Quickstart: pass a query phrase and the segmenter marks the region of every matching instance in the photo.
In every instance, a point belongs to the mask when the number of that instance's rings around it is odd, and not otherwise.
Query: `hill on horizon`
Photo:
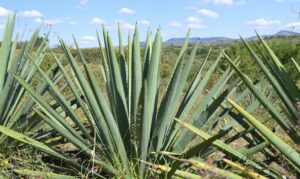
[[[230,38],[226,37],[203,37],[205,38],[197,37],[193,37],[191,38],[190,39],[190,43],[194,43],[198,42],[205,43],[228,43],[234,41],[238,41],[239,39]],[[272,35],[262,35],[262,37],[272,37],[283,36],[287,36],[300,35],[300,33],[292,31],[284,30],[282,30]],[[184,43],[185,37],[181,37],[179,38],[171,38],[164,42],[165,45],[181,45]],[[257,38],[257,36],[252,36],[245,39],[249,40],[256,40]]]

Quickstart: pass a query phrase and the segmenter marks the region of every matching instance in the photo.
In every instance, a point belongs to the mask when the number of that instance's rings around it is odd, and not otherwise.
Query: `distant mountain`
[[[222,43],[231,42],[240,39],[235,39],[224,37],[208,37],[204,38],[194,37],[192,38],[190,38],[190,43],[194,43],[198,42],[205,43]],[[262,35],[262,37],[270,37],[283,36],[300,35],[300,33],[295,32],[291,31],[283,30],[271,35]],[[165,45],[181,45],[184,43],[185,39],[186,38],[171,38],[164,42]],[[257,38],[257,36],[254,36],[246,38],[248,40],[256,40]]]
[[[300,35],[300,33],[295,32],[291,31],[284,30],[280,31],[274,34],[274,36],[285,36],[296,35]]]
[[[262,35],[262,37],[272,37],[283,36],[287,36],[300,35],[300,33],[294,32],[292,31],[282,30],[272,35]],[[257,38],[257,36],[254,36],[246,38],[248,40],[256,40]]]
[[[230,38],[224,37],[209,37],[205,38],[193,37],[192,39],[191,37],[189,42],[192,43],[200,42],[204,43],[208,43],[223,42],[221,41],[226,42],[232,41],[235,40]],[[167,45],[171,45],[171,44],[175,45],[179,45],[183,43],[184,43],[185,39],[186,38],[172,38],[164,42]]]

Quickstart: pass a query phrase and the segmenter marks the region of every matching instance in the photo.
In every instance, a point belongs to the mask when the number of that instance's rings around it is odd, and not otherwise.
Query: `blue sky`
[[[50,40],[52,45],[57,44],[57,34],[71,44],[72,34],[76,37],[82,47],[89,47],[97,45],[95,29],[101,30],[101,24],[105,24],[111,35],[114,42],[117,44],[117,33],[116,29],[118,20],[122,27],[124,42],[129,31],[133,31],[134,24],[138,21],[141,40],[145,39],[146,33],[149,27],[154,32],[160,25],[163,33],[163,39],[166,40],[172,37],[183,37],[190,27],[192,30],[192,36],[199,37],[226,36],[225,37],[237,38],[239,34],[246,37],[254,35],[254,29],[263,34],[272,34],[284,29],[300,32],[300,21],[298,12],[300,11],[300,0],[172,0],[112,0],[108,1],[92,0],[54,0],[50,1],[42,0],[0,0],[0,36],[3,32],[3,28],[6,17],[10,12],[17,11],[18,15],[17,28],[15,29],[21,33],[28,34],[38,27],[42,27],[42,32],[46,32],[51,25],[52,33]]]

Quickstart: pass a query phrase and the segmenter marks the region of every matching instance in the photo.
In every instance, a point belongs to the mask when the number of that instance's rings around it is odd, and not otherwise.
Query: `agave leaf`
[[[58,158],[68,163],[77,168],[82,169],[83,166],[81,166],[74,161],[64,156],[52,149],[46,145],[25,135],[22,134],[14,131],[10,129],[0,125],[0,132],[12,138],[22,142],[30,145],[50,155]],[[106,163],[102,162],[97,160],[95,163],[101,163],[102,169],[107,172],[110,173],[111,173],[116,170]]]
[[[132,63],[132,45],[133,43],[132,38],[130,32],[128,34],[128,41],[127,50],[127,54],[128,64],[133,64]],[[132,70],[130,65],[128,65],[128,80],[132,78],[131,76],[133,75],[129,73],[132,71]],[[130,90],[130,86],[128,90],[129,95],[131,94],[129,90]]]
[[[174,160],[179,161],[182,163],[190,164],[191,165],[198,169],[208,171],[221,176],[224,177],[232,179],[242,179],[242,177],[229,171],[224,170],[216,167],[207,163],[203,162],[196,161],[191,159],[186,159],[180,158],[173,156],[166,152],[160,152],[163,154]]]
[[[243,121],[243,116],[239,115],[236,114],[232,112],[233,108],[233,107],[229,106],[231,107],[226,106],[224,103],[220,105],[223,107],[221,108],[226,109],[226,110],[221,113],[221,116],[218,116],[219,120],[221,120],[225,118],[225,116],[230,115],[232,119],[219,131],[230,130],[234,130],[237,125],[239,124],[247,130],[245,130],[241,132],[239,132],[235,135],[231,137],[224,141],[224,143],[228,144],[242,137],[245,139],[245,134],[251,132],[252,135],[254,139],[259,140],[263,140],[263,139],[255,130],[251,130],[251,128],[247,123]],[[258,101],[256,100],[248,106],[247,106],[246,110],[249,112],[252,112],[260,105]],[[241,100],[246,93],[247,95],[249,91],[246,89],[242,94],[235,99],[236,102]],[[206,156],[210,154],[214,151],[214,149],[210,149],[203,154],[203,156]]]
[[[116,97],[120,98],[120,100],[121,104],[119,105],[123,104],[125,106],[123,106],[126,113],[127,113],[126,97],[125,96],[124,85],[122,82],[121,75],[119,67],[113,45],[111,40],[109,36],[108,37],[108,46],[107,46],[109,53],[109,59],[111,66],[112,79],[116,89],[116,91],[119,96]]]
[[[52,82],[47,75],[41,68],[32,61],[35,67],[42,76],[45,81],[46,81],[53,92],[54,95],[53,95],[64,109],[66,112],[80,129],[91,143],[93,140],[88,131],[85,127],[81,121],[79,117],[67,102],[64,97],[57,88]]]
[[[285,108],[289,111],[293,118],[292,118],[291,122],[295,123],[293,124],[297,123],[297,120],[300,119],[300,115],[296,107],[293,103],[294,100],[293,99],[291,100],[287,94],[289,92],[284,90],[280,85],[275,78],[263,63],[259,58],[248,44],[242,37],[241,39],[243,43],[244,43],[248,50],[251,54],[253,58],[265,75],[270,83],[281,99],[287,108]]]
[[[201,121],[202,125],[201,123],[200,126],[204,126],[207,122],[208,123],[211,117],[215,112],[216,114],[217,109],[218,109],[225,99],[227,97],[231,94],[232,94],[232,91],[236,89],[236,88],[239,84],[240,80],[235,80],[232,84],[217,97],[202,113],[199,118],[198,121]]]
[[[108,46],[108,33],[103,23],[102,28],[102,30],[104,43],[104,47],[107,47],[104,49],[106,53],[103,53],[106,55],[105,59],[107,59],[107,63],[110,71],[111,71],[111,66],[110,62],[108,58],[109,58],[109,49],[107,48]]]
[[[158,29],[155,39],[153,48],[153,52],[150,58],[148,66],[144,65],[144,68],[147,68],[148,72],[144,78],[142,89],[142,94],[143,98],[141,98],[142,110],[142,117],[141,121],[137,121],[136,124],[142,126],[142,130],[137,130],[138,138],[139,143],[140,141],[140,149],[138,149],[140,153],[141,160],[145,160],[147,156],[151,140],[150,139],[150,134],[152,126],[154,116],[154,112],[156,109],[156,94],[158,86],[158,81],[157,77],[159,73],[159,68],[161,48],[161,44],[160,29]],[[139,171],[141,178],[145,171],[145,164],[141,162]],[[148,43],[150,43],[150,39],[148,39]],[[150,38],[149,33],[147,38]],[[128,74],[132,75],[131,72]],[[131,71],[130,68],[129,67],[129,71]],[[151,48],[150,46],[147,48]]]
[[[115,107],[114,107],[116,111],[115,118],[116,118],[119,130],[124,142],[125,147],[126,146],[128,153],[130,150],[130,126],[129,128],[130,123],[128,115],[128,108],[127,104],[125,91],[126,85],[122,83],[122,79],[119,67],[114,49],[114,47],[110,38],[110,36],[107,36],[108,41],[108,45],[107,47],[109,52],[109,56],[108,60],[110,61],[111,69],[111,76],[113,89],[112,93],[113,92],[115,96]]]
[[[223,111],[216,117],[211,119],[213,120],[209,123],[208,124],[207,130],[208,132],[213,130],[222,119],[228,114],[231,109],[223,103],[222,103],[218,106],[221,107]],[[231,91],[227,94],[227,98],[228,97],[235,93],[237,89],[242,83],[242,81],[240,81],[236,86],[231,89]],[[243,95],[246,95],[244,94],[249,93],[249,90],[247,89],[240,94],[239,94],[235,100],[239,100],[243,99]],[[213,97],[214,101],[218,99],[215,97]],[[222,94],[219,95],[219,96],[220,97]]]
[[[155,126],[152,139],[153,141],[153,145],[156,151],[160,151],[161,147],[162,149],[163,141],[164,140],[167,130],[167,126],[170,122],[173,116],[174,108],[176,109],[176,104],[174,100],[176,97],[176,95],[180,95],[181,94],[176,94],[183,66],[184,60],[184,54],[176,66],[176,71],[174,72],[164,97],[161,103],[158,113],[157,119],[155,123]]]
[[[191,53],[190,54],[188,59],[185,63],[182,69],[182,71],[180,75],[179,82],[181,82],[182,83],[178,83],[176,91],[176,95],[175,95],[173,104],[178,104],[180,99],[181,99],[181,95],[183,91],[185,83],[184,84],[183,81],[185,82],[187,79],[192,65],[195,57],[198,46],[198,43],[196,43],[193,48]],[[165,144],[164,149],[169,147],[173,141],[174,137],[179,129],[179,126],[176,124],[178,123],[172,123],[167,129],[168,133],[165,140],[168,142],[166,143]],[[173,114],[172,116],[173,118],[177,109],[173,107],[172,114]],[[173,106],[172,104],[171,106]]]
[[[65,161],[66,161],[74,166],[79,167],[80,167],[79,165],[67,158],[55,151],[46,145],[42,143],[24,135],[20,133],[14,131],[10,129],[3,126],[0,126],[0,132],[12,138],[22,142],[30,145],[48,154],[56,157]]]
[[[241,171],[247,176],[251,178],[258,179],[267,179],[267,177],[265,177],[259,174],[252,171],[249,171],[249,169],[246,169],[246,168],[242,166],[227,159],[223,159],[224,162],[237,169]]]
[[[203,91],[210,78],[218,64],[222,57],[222,54],[220,54],[217,59],[214,63],[209,69],[201,81],[197,86],[192,94],[189,98],[182,102],[177,113],[176,117],[183,117],[189,113],[199,98]]]
[[[243,115],[248,122],[252,125],[279,151],[292,163],[299,169],[300,167],[300,156],[292,147],[287,144],[276,135],[269,129],[264,125],[262,124],[250,114],[247,112],[237,104],[231,100],[229,98],[228,101],[237,111]]]
[[[115,85],[113,81],[112,65],[111,63],[109,50],[108,45],[108,33],[106,30],[104,25],[102,25],[102,29],[104,44],[104,46],[105,54],[103,50],[101,51],[103,55],[101,55],[106,57],[103,59],[105,62],[105,67],[107,75],[107,80],[106,85],[107,91],[111,92],[107,94],[110,96],[109,97],[110,105],[114,107],[112,107],[112,112],[114,116],[117,116],[117,112],[115,106],[117,106],[117,99],[116,95]],[[99,42],[99,46],[101,49],[101,45],[100,40],[98,40]],[[101,39],[99,37],[98,35],[98,39]]]
[[[15,77],[18,81],[30,94],[43,110],[45,112],[53,117],[52,119],[55,119],[56,124],[59,124],[63,126],[66,130],[72,134],[73,135],[66,135],[65,137],[71,141],[75,145],[79,148],[81,149],[85,149],[87,145],[86,144],[84,141],[84,139],[78,134],[76,130],[61,117],[48,103],[43,100],[42,96],[41,96],[34,91],[24,80],[19,77],[15,76]]]
[[[280,78],[282,78],[282,80],[286,86],[290,93],[294,98],[295,99],[300,99],[300,91],[297,87],[285,68],[275,54],[268,45],[258,33],[257,34],[257,35],[259,39],[270,56],[273,64],[276,69],[276,71],[280,74]]]
[[[207,121],[209,116],[206,115],[212,115],[217,109],[220,103],[225,99],[225,96],[227,96],[226,92],[221,96],[219,98],[213,105],[210,105],[210,108],[206,108],[212,100],[213,96],[215,96],[218,90],[223,87],[226,83],[226,82],[233,73],[232,73],[230,68],[228,68],[224,74],[220,77],[216,83],[210,91],[203,99],[199,105],[196,109],[191,118],[188,122],[193,125],[194,125],[199,128],[203,127],[203,126]],[[183,129],[179,135],[180,135],[175,144],[184,148],[190,140],[194,134],[191,136],[187,134],[188,130],[187,129]],[[233,83],[235,84],[231,87],[233,88],[237,83]],[[209,112],[208,110],[213,110]],[[207,111],[204,110],[207,109]],[[219,104],[215,104],[218,103],[219,103]]]
[[[193,79],[190,85],[188,90],[183,99],[183,100],[185,104],[194,92],[198,84],[201,79],[201,74],[208,59],[210,55],[212,48],[212,46],[209,50],[207,55],[205,59],[199,67],[196,74]],[[178,112],[176,116],[178,117],[179,113],[178,115]],[[179,110],[180,111],[183,109]]]
[[[232,109],[228,113],[234,120],[231,121],[222,129],[225,130],[229,128],[233,129],[239,124],[246,130],[237,134],[230,139],[226,140],[226,143],[230,143],[242,137],[247,140],[244,135],[250,132],[255,139],[262,141],[263,141],[263,139],[256,131],[252,130],[251,126],[248,125],[243,118],[243,116],[239,114],[234,113]],[[247,106],[246,111],[250,113],[250,112],[254,112],[259,106],[260,105],[257,99],[254,102]]]
[[[92,115],[84,101],[82,99],[75,85],[70,77],[64,69],[64,68],[61,63],[57,58],[55,54],[54,54],[52,50],[51,53],[59,67],[67,83],[71,89],[73,93],[73,94],[76,98],[80,106],[88,120],[90,124],[90,125],[94,126],[95,124],[95,122],[92,116]]]
[[[146,45],[144,53],[143,69],[143,78],[145,79],[147,76],[149,65],[151,57],[152,51],[152,33],[148,30],[146,42]]]
[[[223,118],[227,115],[226,114],[232,115],[231,116],[233,119],[226,124],[223,128],[222,130],[228,130],[226,129],[231,128],[233,129],[238,123],[238,122],[242,120],[238,118],[239,119],[235,118],[238,116],[233,116],[231,112],[233,108],[232,106],[227,106],[227,105],[223,103],[221,106],[224,109],[226,109],[226,112],[221,114],[222,115],[221,118]],[[252,113],[255,109],[259,107],[260,104],[258,100],[253,101],[250,105],[246,107],[246,111],[249,111],[247,112]],[[235,102],[237,102],[237,103],[244,99],[245,97],[251,93],[251,92],[247,87],[236,99],[235,97]],[[255,85],[258,84],[254,82],[253,84]]]
[[[297,72],[298,72],[299,75],[300,73],[300,66],[299,65],[294,58],[291,58],[292,61],[295,67]]]
[[[201,176],[188,172],[180,170],[176,170],[174,174],[176,176],[182,178],[193,179],[197,179],[201,178]],[[158,169],[164,172],[170,172],[171,168],[167,166],[162,165],[158,165],[143,161],[140,162],[142,162],[148,165],[149,165],[155,169]]]
[[[17,58],[20,59],[16,61],[20,61],[19,65],[17,67],[17,71],[16,75],[22,76],[24,79],[27,76],[28,72],[28,67],[30,63],[28,60],[25,59],[28,59],[23,57],[27,57],[29,51],[30,52],[33,48],[35,43],[38,37],[38,35],[40,31],[40,29],[37,29],[33,34],[30,39],[29,41],[28,41],[23,45],[21,50]]]
[[[146,112],[147,114],[147,119],[149,120],[148,124],[149,124],[148,130],[150,130],[147,132],[150,136],[150,132],[151,129],[154,116],[154,111],[156,111],[156,98],[158,86],[158,79],[159,69],[161,54],[161,45],[162,47],[161,40],[161,34],[160,29],[158,29],[155,37],[152,54],[150,62],[146,81],[147,83],[147,107],[148,107]]]
[[[105,82],[107,83],[107,87],[111,85],[109,85],[110,79],[110,71],[107,60],[105,52],[103,48],[102,47],[100,37],[98,31],[96,32],[97,34],[97,36],[99,48],[102,59],[102,66],[104,70],[105,74],[105,80],[106,78]]]
[[[99,97],[97,98],[94,96],[93,91],[90,86],[87,82],[77,63],[75,61],[70,51],[61,40],[61,44],[67,58],[70,63],[77,80],[78,80],[78,84],[82,89],[82,90],[86,97],[93,114],[94,114],[96,118],[95,122],[100,132],[106,134],[104,139],[103,139],[108,145],[112,151],[116,149],[115,148],[110,137],[111,137],[108,127],[106,123],[103,118],[103,115],[101,111],[97,106],[98,106],[96,99],[99,99]],[[115,156],[114,156],[116,160],[117,162],[117,157]],[[99,94],[101,93],[96,93]],[[106,109],[108,108],[103,108]]]
[[[148,106],[147,93],[148,95],[147,89],[148,91],[147,83],[145,80],[144,83],[143,88],[141,96],[144,96],[142,108],[143,106],[142,112],[143,110],[143,115],[140,126],[141,125],[142,126],[141,130],[137,129],[138,139],[138,142],[141,144],[138,152],[140,153],[140,159],[144,161],[146,161],[146,160],[148,153],[149,144],[150,140],[149,127],[151,127],[151,124],[149,124],[148,115]],[[141,163],[140,166],[140,175],[143,176],[145,171],[145,163]],[[136,124],[139,125],[139,123]]]
[[[0,116],[6,120],[2,123],[8,127],[8,125],[13,126],[18,118],[15,117],[12,119],[13,112],[17,112],[16,110],[21,100],[24,95],[25,90],[22,88],[20,88],[20,84],[17,83],[13,76],[13,74],[24,77],[26,82],[30,82],[33,78],[34,73],[37,71],[34,67],[30,69],[29,62],[27,57],[34,43],[34,41],[38,35],[38,31],[36,31],[31,38],[30,41],[26,42],[21,51],[14,61],[12,58],[10,61],[13,61],[12,67],[7,75],[7,77],[2,95],[4,96],[0,98],[0,106],[5,102],[2,109],[0,108]],[[46,51],[46,46],[43,46],[40,51],[36,52],[34,61],[39,64],[43,60],[45,49]],[[42,40],[46,41],[47,37]],[[11,106],[9,107],[4,107],[5,106]],[[25,108],[28,109],[28,107]],[[24,65],[26,66],[21,66]]]
[[[104,171],[113,176],[119,176],[121,175],[119,171],[118,171],[114,168],[106,163],[102,161],[96,160],[91,161],[97,166],[102,167],[100,168],[106,170]]]
[[[241,153],[247,156],[251,156],[256,153],[262,150],[269,145],[269,142],[267,141],[265,141],[257,145],[252,147],[253,148],[245,149],[240,151]]]
[[[229,56],[228,56],[223,52],[224,55],[227,60],[228,61],[239,76],[247,86],[249,89],[255,96],[264,107],[269,111],[272,116],[276,121],[287,133],[290,137],[295,143],[299,143],[300,142],[299,138],[296,134],[296,132],[294,128],[287,123],[283,117],[274,106],[270,103],[266,97],[266,96],[259,92],[259,91],[253,84],[249,78],[238,69],[236,65],[232,62]]]
[[[129,138],[129,126],[128,111],[126,97],[125,93],[124,84],[123,85],[119,67],[113,45],[109,36],[108,37],[108,45],[107,47],[109,52],[109,56],[108,60],[110,61],[111,69],[111,76],[113,88],[113,92],[115,96],[116,114],[120,131],[125,140]]]
[[[148,150],[150,135],[148,132],[151,130],[151,124],[149,124],[148,114],[147,109],[148,109],[147,104],[148,104],[147,97],[148,92],[147,91],[147,84],[146,80],[150,61],[151,56],[152,44],[151,32],[149,31],[148,30],[145,50],[143,68],[143,82],[140,96],[140,100],[139,105],[140,103],[142,107],[141,111],[143,111],[143,115],[141,120],[136,120],[136,125],[138,126],[142,126],[141,128],[137,127],[136,129],[137,139],[137,143],[139,143],[142,145],[138,146],[137,152],[140,154],[140,159],[146,161]],[[144,176],[145,170],[145,163],[140,163],[139,173],[141,178]],[[129,91],[131,91],[132,87],[131,88],[131,83],[130,81]],[[130,43],[130,37],[129,35],[128,44],[129,45]],[[131,100],[129,100],[129,106],[131,106]],[[130,80],[132,76],[132,75],[131,71],[130,74]],[[132,69],[130,66],[129,70],[131,70]],[[131,96],[131,92],[129,95]],[[128,59],[131,60],[133,59]]]
[[[15,13],[11,18],[13,19],[8,18],[4,32],[3,38],[0,49],[0,55],[1,53],[0,60],[0,95],[1,93],[5,83],[6,74],[7,70],[7,66],[9,62],[10,58],[9,60],[11,49],[11,45],[14,28],[16,15]]]
[[[232,72],[230,68],[228,68],[214,85],[207,95],[204,97],[201,103],[192,117],[192,118],[190,122],[194,123],[194,121],[196,121],[195,126],[198,127],[203,127],[203,125],[207,122],[208,118],[204,117],[207,115],[204,112],[207,107],[212,100],[213,98],[218,92],[226,83],[231,76],[233,75],[233,70]],[[236,80],[235,82],[231,84],[230,89],[229,87],[226,91],[230,92],[238,83],[240,81]],[[217,108],[220,105],[215,105],[212,112],[214,112]],[[222,95],[227,95],[226,93]],[[225,99],[224,97],[220,99]]]
[[[119,43],[119,54],[120,52],[119,66],[122,79],[123,84],[124,86],[126,97],[127,100],[128,98],[128,85],[127,64],[124,51],[123,46],[122,39],[122,35],[120,27],[120,25],[118,22],[118,27]]]
[[[77,177],[73,176],[63,175],[55,173],[49,172],[34,171],[26,169],[14,169],[13,171],[20,175],[25,176],[32,178],[33,177],[38,177],[36,178],[43,176],[43,178],[54,179],[74,179]]]
[[[14,55],[16,54],[16,50],[19,38],[19,34],[16,34],[16,35],[13,42],[12,42],[10,55],[9,58],[10,60],[8,61],[7,68],[7,72],[11,71],[12,63],[13,65],[14,60],[11,59],[14,59]]]
[[[116,147],[120,147],[119,152],[124,155],[121,156],[124,163],[125,164],[127,163],[127,159],[126,154],[122,140],[122,138],[118,130],[116,122],[114,119],[112,114],[105,100],[101,100],[102,96],[97,102],[97,98],[93,95],[93,91],[90,86],[87,82],[78,65],[74,58],[72,56],[70,50],[66,47],[62,41],[61,42],[62,46],[67,58],[68,59],[77,78],[79,82],[79,85],[82,87],[84,94],[88,101],[92,111],[96,118],[95,122],[99,130],[100,131],[104,134],[103,136],[103,140],[108,143],[109,147],[109,150],[114,151],[116,152],[112,152],[115,162],[118,162],[118,157],[116,156],[117,152],[116,151]],[[99,95],[101,94],[99,90]]]
[[[224,136],[229,132],[226,131],[224,131],[200,143],[184,152],[181,156],[182,158],[189,159],[192,157],[196,156],[198,154],[202,151],[206,150],[207,148],[211,146],[214,141],[218,140]],[[172,168],[168,174],[168,177],[171,177],[177,169],[182,162],[182,161],[177,160],[171,165],[171,169]],[[195,128],[194,126],[193,128]]]
[[[132,56],[132,38],[130,32],[128,35],[127,56],[128,62],[128,77],[127,75],[128,83],[128,95],[127,93],[128,99],[127,104],[129,109],[128,114],[130,118],[132,116],[131,112],[132,114],[132,86],[133,80],[132,82],[133,76],[132,71],[133,73],[132,65],[133,61]],[[133,121],[131,120],[130,122],[132,123]]]
[[[138,105],[141,91],[142,85],[142,76],[141,65],[140,48],[140,44],[138,31],[138,27],[136,24],[135,29],[135,31],[133,39],[132,52],[132,57],[130,65],[131,75],[129,81],[130,79],[130,96],[129,100],[130,108],[130,117],[133,124],[137,119],[136,119],[138,111]]]
[[[44,38],[43,39],[40,45],[36,51],[36,52],[32,58],[37,65],[40,65],[41,61],[42,63],[43,58],[45,55],[46,49],[47,51],[48,38],[50,34],[50,31],[48,31],[48,32]],[[33,64],[28,60],[26,60],[26,62],[23,67],[19,67],[21,68],[21,73],[22,74],[18,75],[26,79],[26,80],[24,81],[29,82],[30,78],[31,80],[34,74],[35,74],[36,70],[37,69],[33,68]],[[29,47],[31,49],[33,49],[34,43],[31,43]],[[27,57],[31,54],[27,53],[23,55],[27,58]],[[38,38],[38,34],[36,34],[37,37],[33,40],[35,40]]]
[[[262,167],[253,161],[251,160],[246,156],[241,153],[230,146],[224,143],[220,140],[217,140],[212,143],[212,144],[220,149],[220,150],[229,155],[236,158],[241,161],[245,162],[247,164],[252,166],[267,175],[275,177],[271,172],[267,170]],[[176,121],[196,134],[200,137],[206,140],[207,140],[212,137],[211,136],[205,132],[197,128],[196,128],[189,124],[181,121],[175,118],[175,122]]]
[[[22,102],[21,106],[17,103],[19,103],[19,99],[23,99],[23,95],[19,95],[17,99],[14,99],[15,103],[15,104],[10,106],[11,110],[10,113],[5,116],[10,116],[5,118],[7,119],[3,121],[4,126],[12,129],[13,127],[15,130],[16,126],[18,129],[22,129],[23,128],[19,125],[16,125],[17,121],[21,118],[21,116],[26,114],[30,112],[35,103],[34,100],[29,97],[26,97],[26,100]],[[44,93],[47,87],[48,87],[47,82],[43,81],[40,81],[36,88],[37,93],[42,94]],[[56,70],[57,67],[54,63],[49,69],[46,74],[52,78]],[[16,110],[17,108],[18,106],[18,110]],[[1,141],[0,139],[0,143],[2,143]],[[24,122],[21,123],[24,124]]]

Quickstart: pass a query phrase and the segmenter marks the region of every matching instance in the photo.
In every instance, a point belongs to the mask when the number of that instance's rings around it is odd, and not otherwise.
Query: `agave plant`
[[[261,71],[263,73],[266,80],[272,88],[279,102],[280,106],[275,106],[271,100],[260,90],[252,84],[251,79],[245,74],[232,62],[231,58],[224,53],[224,55],[235,71],[259,102],[269,114],[271,116],[272,120],[276,122],[277,128],[281,128],[289,139],[282,139],[275,134],[265,125],[248,112],[245,111],[241,106],[230,100],[227,101],[241,114],[252,127],[251,128],[256,130],[263,138],[261,142],[265,144],[260,147],[260,150],[270,151],[274,154],[269,153],[267,158],[270,158],[278,152],[288,164],[295,175],[299,176],[300,157],[298,145],[300,141],[300,134],[298,129],[300,116],[299,103],[299,97],[300,91],[295,82],[288,73],[285,67],[270,48],[264,39],[257,34],[259,41],[264,49],[262,49],[255,43],[256,51],[260,54],[257,54],[253,48],[242,38],[241,39]],[[297,70],[299,66],[294,59],[291,59]],[[270,159],[272,162],[282,164],[282,163],[275,159]]]
[[[254,51],[247,43],[247,42],[242,39],[245,45],[248,49],[256,63],[257,63],[269,82],[272,86],[285,107],[284,110],[286,119],[281,115],[279,111],[274,108],[261,94],[257,91],[254,93],[255,89],[252,89],[250,85],[248,85],[249,89],[250,89],[265,108],[269,111],[272,116],[278,123],[288,134],[293,141],[298,144],[300,142],[299,137],[295,128],[298,122],[300,116],[299,111],[297,104],[299,97],[300,91],[284,67],[274,53],[268,46],[266,42],[258,35],[261,42],[268,53],[266,57],[258,47],[259,52],[262,53],[264,60],[265,58],[265,63],[256,55]],[[245,83],[250,81],[248,80],[244,80]],[[243,74],[239,72],[239,74]]]
[[[166,90],[159,94],[160,67],[162,46],[160,29],[159,28],[152,43],[151,32],[148,33],[143,58],[141,58],[141,49],[137,25],[132,40],[129,35],[126,54],[122,41],[122,36],[119,29],[119,54],[118,56],[107,32],[103,26],[103,36],[105,47],[103,49],[98,32],[99,48],[101,55],[101,68],[105,86],[102,88],[81,52],[74,37],[81,66],[74,58],[69,47],[60,39],[61,45],[64,53],[59,57],[53,53],[53,57],[56,61],[67,85],[69,96],[74,96],[79,106],[77,110],[73,108],[59,88],[33,59],[32,62],[41,77],[49,86],[48,92],[65,113],[68,120],[45,101],[41,93],[33,88],[20,76],[15,77],[28,92],[36,102],[38,106],[35,110],[39,117],[51,127],[58,135],[63,137],[83,154],[81,160],[89,163],[83,164],[84,168],[88,169],[90,163],[94,166],[98,166],[109,175],[149,176],[150,172],[145,168],[150,164],[161,166],[171,164],[169,175],[174,175],[180,176],[184,171],[177,170],[181,163],[167,159],[163,152],[167,151],[188,159],[199,154],[215,144],[229,155],[248,163],[254,167],[261,169],[259,165],[223,142],[215,141],[227,134],[226,130],[215,136],[211,136],[202,130],[200,136],[187,128],[182,128],[182,125],[174,120],[175,117],[183,120],[189,125],[201,128],[211,120],[217,123],[219,119],[212,118],[226,98],[234,92],[239,83],[238,79],[229,86],[225,84],[234,72],[229,68],[224,72],[206,95],[202,98],[202,94],[206,93],[205,88],[223,55],[219,56],[203,76],[203,70],[208,58],[204,60],[186,91],[184,89],[196,52],[198,44],[194,46],[190,54],[187,54],[189,32],[181,50]],[[48,154],[59,158],[79,168],[78,164],[53,148],[57,142],[55,138],[41,137],[23,139],[21,134],[2,127],[1,132],[20,141],[30,144]],[[71,73],[67,73],[59,58],[64,58],[71,67]],[[212,166],[202,163],[203,169],[214,171]],[[78,110],[83,114],[79,117]],[[93,174],[97,173],[92,170]]]
[[[49,33],[46,34],[38,44],[36,39],[41,38],[39,35],[40,30],[38,28],[28,40],[20,39],[20,36],[14,34],[14,27],[16,18],[16,14],[15,14],[8,17],[4,31],[0,49],[0,125],[12,130],[24,133],[32,137],[36,134],[31,133],[31,131],[38,130],[43,126],[43,122],[38,115],[33,112],[33,107],[35,106],[35,102],[22,87],[14,77],[16,75],[22,77],[27,83],[32,85],[40,94],[45,95],[48,86],[46,82],[37,78],[35,69],[29,60],[29,56],[37,64],[42,64],[48,45],[48,39]],[[22,165],[15,161],[15,165],[11,165],[8,160],[11,156],[15,155],[15,149],[17,143],[8,139],[7,136],[0,133],[0,157],[1,155],[0,163],[1,167],[0,173],[1,178],[4,171],[12,171],[18,173],[24,172]],[[55,63],[46,72],[52,80],[57,81],[59,80],[59,74],[56,74],[58,67]],[[22,156],[23,152],[19,151],[19,155]],[[57,109],[57,105],[52,106]],[[4,178],[9,176],[5,175]]]
[[[56,62],[53,68],[59,68],[58,74],[53,76],[50,71],[44,72],[39,63],[32,55],[27,55],[31,66],[42,80],[46,90],[35,89],[23,75],[16,74],[15,79],[30,95],[37,105],[32,107],[37,121],[41,124],[47,124],[40,127],[43,131],[31,127],[30,135],[18,132],[4,125],[0,126],[0,133],[32,146],[51,156],[58,158],[76,168],[89,175],[99,176],[140,177],[140,178],[167,174],[167,177],[197,178],[202,174],[197,171],[204,170],[224,177],[233,178],[251,177],[256,178],[278,178],[281,174],[268,165],[268,161],[262,162],[253,156],[258,153],[264,154],[266,160],[273,159],[277,164],[281,162],[275,159],[278,151],[283,154],[295,169],[299,169],[299,158],[296,151],[281,140],[251,115],[260,105],[264,106],[283,129],[285,129],[292,140],[297,141],[297,134],[292,126],[287,124],[299,118],[293,118],[298,110],[283,108],[288,115],[286,119],[268,100],[268,96],[263,93],[259,93],[256,86],[258,82],[253,82],[238,70],[238,59],[233,61],[223,51],[210,65],[209,69],[204,73],[203,67],[207,65],[210,52],[200,65],[196,74],[191,74],[191,70],[198,46],[196,43],[188,55],[189,32],[179,55],[166,89],[162,92],[160,81],[160,69],[162,50],[161,31],[158,29],[153,42],[151,32],[148,33],[142,58],[138,29],[136,25],[133,40],[129,34],[127,47],[123,47],[122,36],[119,28],[119,48],[117,53],[107,32],[103,26],[103,33],[104,49],[98,32],[99,51],[101,55],[101,65],[97,71],[93,71],[82,53],[74,37],[77,53],[77,59],[72,54],[70,48],[60,39],[63,54],[51,53]],[[222,73],[211,88],[206,87],[222,58],[227,59],[232,66]],[[296,90],[295,86],[284,71],[279,71],[276,79],[285,75],[285,79],[277,81],[279,87],[284,81],[284,89]],[[294,95],[290,95],[288,91],[284,91],[279,99],[287,100],[282,104],[287,105],[291,103],[295,106],[297,101]],[[241,83],[240,79],[233,79],[234,71],[237,72],[248,88],[240,93],[236,91]],[[245,111],[236,104],[242,103],[251,92],[257,99],[247,103]],[[247,142],[240,151],[234,147],[233,143],[242,140]],[[222,157],[215,160],[213,165],[206,162],[221,153]],[[63,144],[71,147],[75,152],[64,150]],[[101,73],[103,81],[96,79],[96,73]],[[187,79],[189,75],[195,75],[190,84]],[[266,48],[273,59],[274,57],[269,48]],[[228,97],[235,100],[229,100],[229,105],[225,102]],[[58,81],[64,81],[64,86],[59,85]],[[278,61],[270,66],[278,65]],[[239,132],[237,128],[244,129]],[[231,83],[227,83],[232,77]],[[252,54],[251,48],[247,46]],[[283,150],[285,147],[289,152]],[[279,69],[284,69],[279,65]]]
[[[47,39],[49,32],[40,44],[38,44],[38,48],[34,47],[36,40],[39,36],[39,30],[35,31],[30,39],[21,43],[17,34],[13,41],[13,36],[16,14],[8,18],[4,31],[3,38],[0,49],[0,123],[1,125],[15,130],[24,132],[28,131],[41,121],[37,120],[37,116],[31,116],[29,120],[27,115],[32,111],[32,107],[35,105],[34,101],[27,95],[22,87],[13,76],[16,75],[21,77],[28,83],[30,83],[34,80],[37,85],[36,90],[43,94],[46,90],[48,84],[33,78],[36,70],[28,60],[28,56],[31,55],[34,62],[41,65],[47,45]],[[47,73],[53,76],[56,67],[54,65]],[[5,135],[0,135],[0,145],[5,141],[6,137]]]

